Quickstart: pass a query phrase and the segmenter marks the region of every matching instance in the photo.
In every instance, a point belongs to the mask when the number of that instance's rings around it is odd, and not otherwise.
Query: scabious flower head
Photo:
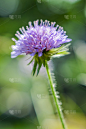
[[[64,28],[58,25],[55,26],[55,22],[51,22],[51,25],[46,19],[44,23],[41,19],[40,24],[38,24],[39,21],[38,20],[34,21],[34,27],[31,22],[29,22],[29,26],[30,27],[26,26],[26,30],[25,31],[24,27],[20,28],[20,33],[18,30],[17,33],[14,35],[17,36],[18,40],[15,40],[13,37],[12,40],[15,41],[16,45],[12,45],[13,52],[11,52],[11,58],[14,58],[23,53],[27,54],[25,55],[30,54],[32,57],[33,55],[33,58],[30,63],[34,60],[35,60],[34,67],[38,67],[37,66],[38,63],[41,68],[42,63],[44,65],[45,60],[50,60],[50,58],[58,55],[59,54],[68,54],[68,48],[67,48],[68,46],[65,47],[65,46],[61,44],[63,44],[71,41],[66,34],[66,32],[62,29]],[[64,51],[63,49],[64,48]]]

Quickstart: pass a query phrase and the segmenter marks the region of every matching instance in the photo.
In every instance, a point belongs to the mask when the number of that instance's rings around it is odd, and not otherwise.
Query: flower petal
[[[21,52],[18,52],[14,51],[12,52],[11,53],[11,58],[14,58],[21,54]]]
[[[39,51],[38,56],[41,57],[43,53],[41,51],[40,53]]]

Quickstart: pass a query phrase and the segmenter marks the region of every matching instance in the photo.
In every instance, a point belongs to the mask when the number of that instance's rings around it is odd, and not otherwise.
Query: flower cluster
[[[64,28],[58,25],[55,26],[55,22],[51,22],[51,25],[46,19],[44,23],[42,19],[40,22],[40,24],[38,24],[39,20],[35,20],[37,21],[34,21],[34,27],[31,22],[29,22],[29,26],[30,27],[26,26],[26,30],[25,31],[24,27],[20,28],[20,33],[18,30],[17,33],[14,35],[17,36],[18,40],[17,40],[13,38],[12,39],[14,42],[15,40],[16,45],[12,45],[13,52],[11,52],[11,58],[14,58],[23,53],[27,54],[25,55],[30,54],[32,57],[33,55],[33,58],[30,63],[35,59],[36,61],[36,67],[38,62],[39,65],[39,63],[44,65],[44,60],[50,60],[50,57],[60,54],[68,54],[67,49],[62,50],[64,49],[63,48],[62,44],[66,43],[71,41],[66,34],[66,32],[62,29]]]

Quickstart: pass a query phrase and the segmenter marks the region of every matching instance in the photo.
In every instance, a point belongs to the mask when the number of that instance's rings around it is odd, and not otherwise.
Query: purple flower
[[[38,19],[37,21],[34,21],[34,27],[31,22],[29,22],[29,26],[30,27],[26,26],[26,30],[25,31],[24,27],[20,28],[21,34],[18,30],[17,32],[18,33],[14,35],[17,36],[18,40],[15,40],[13,37],[12,40],[15,41],[16,45],[12,45],[13,52],[11,52],[11,58],[14,58],[23,53],[28,54],[32,55],[30,56],[38,55],[38,57],[44,56],[42,55],[47,52],[48,52],[53,49],[60,47],[62,43],[63,44],[71,41],[71,39],[67,38],[68,36],[67,37],[66,33],[61,26],[57,25],[54,28],[55,22],[51,22],[51,26],[49,22],[50,21],[45,20],[45,22],[44,22],[41,20],[40,26],[38,23]],[[57,54],[54,51],[54,54],[52,53],[51,55]]]
[[[38,20],[36,21],[34,21],[34,27],[29,21],[29,26],[30,27],[26,26],[26,30],[25,31],[24,27],[20,28],[21,33],[20,34],[18,30],[16,35],[18,39],[19,40],[15,40],[13,37],[12,40],[15,41],[16,45],[12,45],[13,52],[11,52],[11,58],[14,58],[21,54],[25,53],[26,55],[29,54],[33,57],[29,63],[29,64],[33,62],[34,60],[33,71],[32,69],[33,76],[35,73],[37,68],[37,76],[39,73],[40,69],[43,63],[44,68],[45,66],[46,59],[48,62],[51,58],[52,57],[58,57],[67,54],[69,54],[68,49],[69,51],[68,47],[70,44],[65,45],[63,44],[71,41],[66,34],[66,33],[61,26],[57,25],[55,27],[55,22],[51,22],[51,26],[49,22],[46,19],[44,23],[41,19],[41,22],[39,26],[38,24]]]

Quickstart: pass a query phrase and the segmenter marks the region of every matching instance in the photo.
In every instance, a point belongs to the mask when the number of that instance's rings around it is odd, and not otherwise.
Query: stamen
[[[39,25],[38,24],[39,20],[35,21],[34,20],[34,25],[35,27]]]
[[[40,21],[40,23],[41,21],[40,26],[42,26],[43,22],[42,18]]]
[[[59,26],[58,31],[59,32],[61,32],[63,29],[63,27]]]
[[[22,27],[23,32],[25,33],[26,31],[24,27]]]
[[[32,22],[27,23],[29,24],[30,28],[32,27]]]
[[[19,31],[16,31],[16,32],[20,37],[20,35]]]
[[[45,22],[45,26],[47,26],[48,21],[46,19]]]
[[[19,28],[19,30],[20,30],[23,35],[24,33],[23,31],[22,28]]]
[[[59,26],[60,25],[56,25],[56,30]]]
[[[51,27],[55,27],[53,26],[57,23],[55,22],[51,22]]]
[[[12,40],[16,42],[17,40],[16,41],[13,37]]]
[[[50,22],[48,20],[47,25],[48,26],[50,26]]]
[[[20,36],[17,34],[14,35],[20,39]]]
[[[29,30],[29,28],[30,27],[26,26],[26,29]]]

